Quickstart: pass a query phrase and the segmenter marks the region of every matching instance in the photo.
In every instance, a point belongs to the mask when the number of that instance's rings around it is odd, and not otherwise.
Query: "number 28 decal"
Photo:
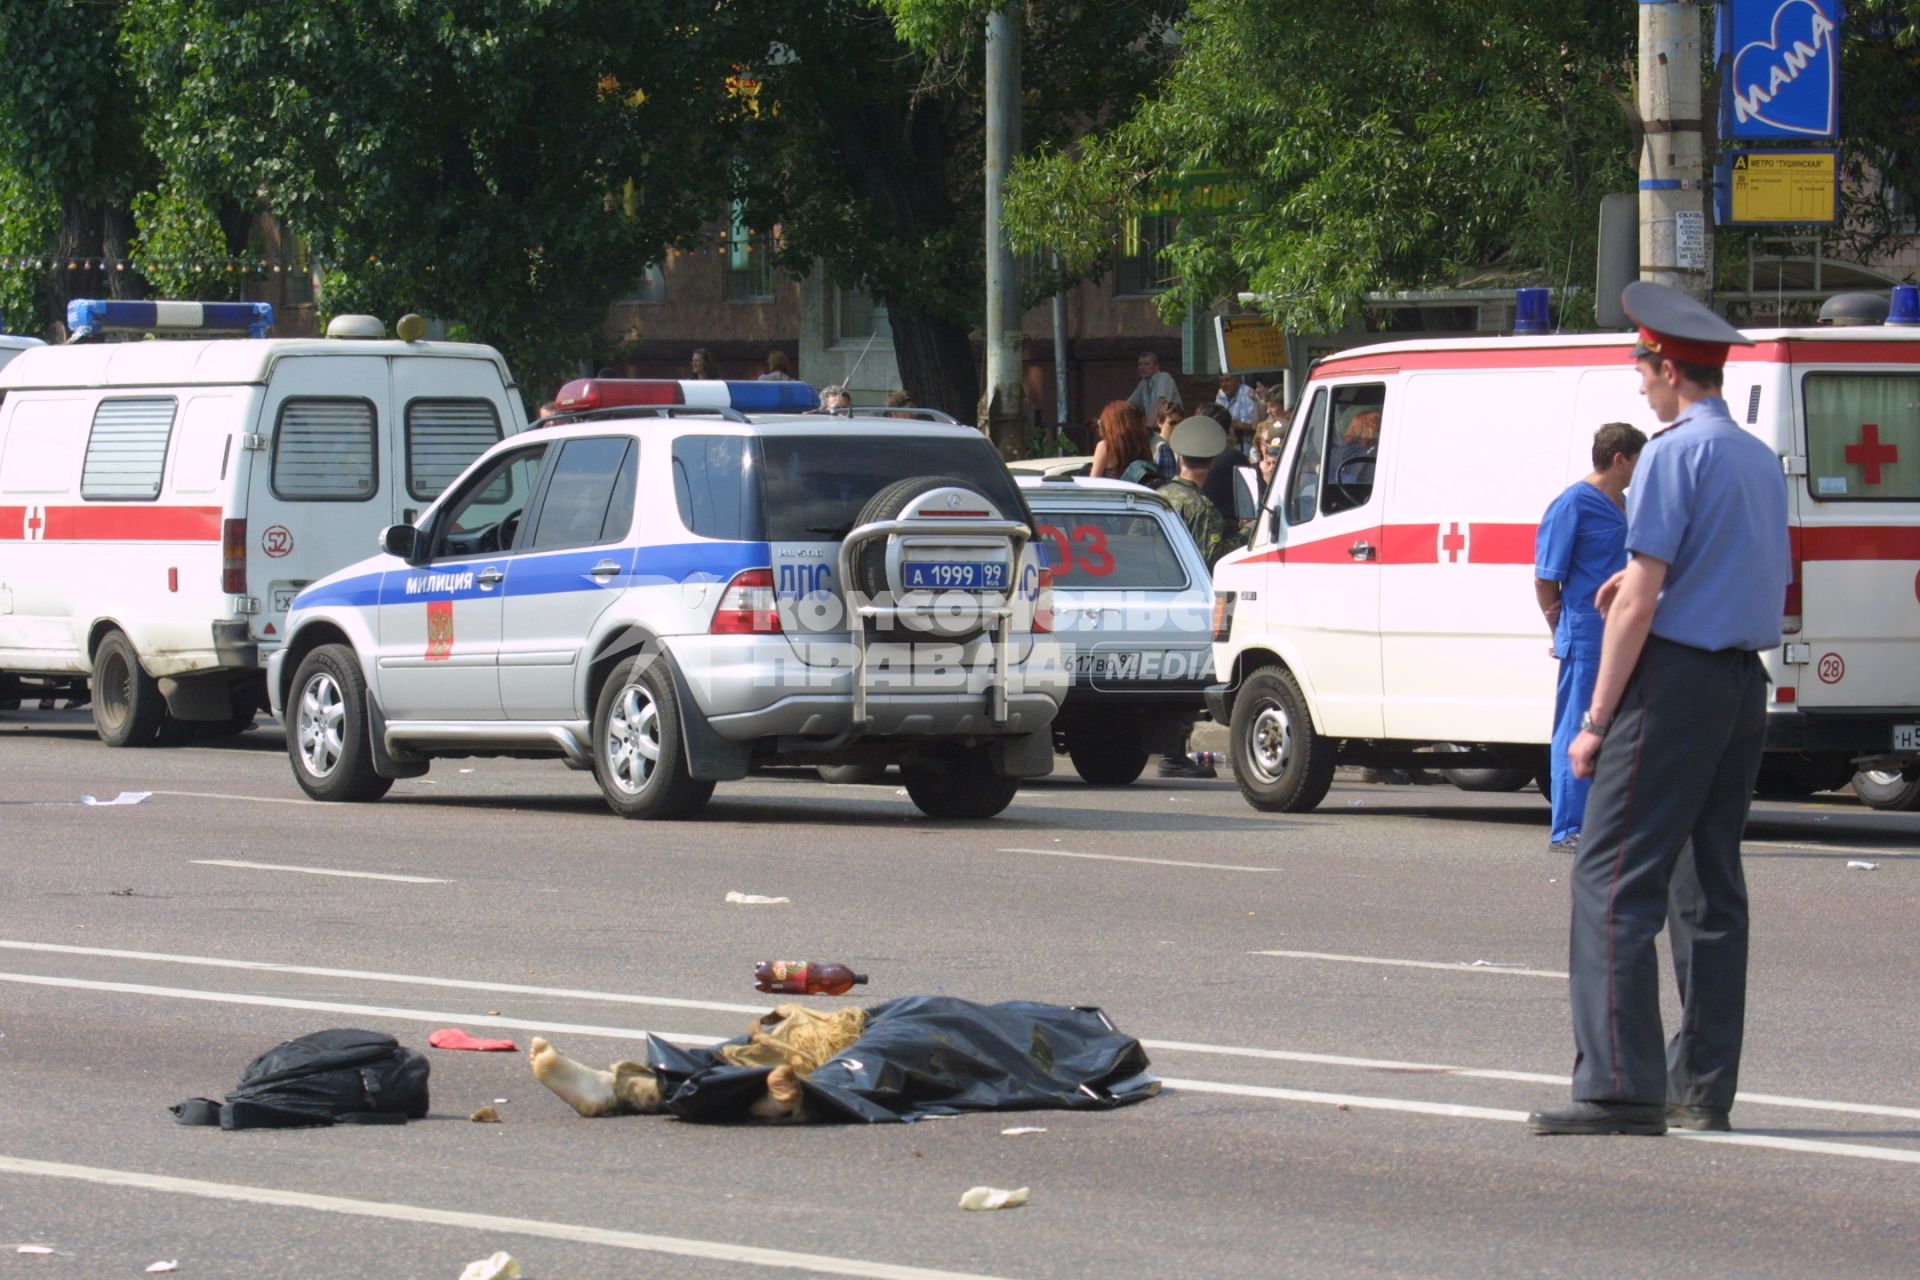
[[[1113,572],[1115,564],[1105,531],[1094,525],[1077,525],[1065,531],[1059,526],[1042,524],[1038,526],[1039,535],[1053,544],[1053,571],[1063,576],[1077,570],[1091,577],[1105,577]]]

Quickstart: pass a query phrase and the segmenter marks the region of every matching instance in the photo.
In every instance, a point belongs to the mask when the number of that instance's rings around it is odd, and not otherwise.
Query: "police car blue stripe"
[[[441,563],[435,566],[360,575],[306,589],[293,600],[295,610],[329,606],[362,607],[413,600],[457,600],[545,595],[709,580],[726,581],[741,570],[771,565],[771,548],[765,542],[703,542],[635,548],[609,547]],[[507,571],[502,589],[482,589],[477,580],[478,571],[491,564]],[[608,559],[620,564],[621,572],[605,578],[592,577],[590,570]]]

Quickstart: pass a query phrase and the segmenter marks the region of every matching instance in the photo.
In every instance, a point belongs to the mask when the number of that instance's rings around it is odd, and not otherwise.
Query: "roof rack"
[[[871,412],[880,416],[911,419],[949,425],[963,425],[949,413],[935,409],[910,406],[896,407],[877,406],[879,407],[857,406],[852,412],[864,415]]]
[[[641,417],[679,418],[684,417],[716,417],[732,422],[751,424],[751,419],[737,409],[720,406],[653,405],[624,405],[604,408],[562,412],[529,422],[530,429],[552,425],[565,425],[584,421],[607,420]]]

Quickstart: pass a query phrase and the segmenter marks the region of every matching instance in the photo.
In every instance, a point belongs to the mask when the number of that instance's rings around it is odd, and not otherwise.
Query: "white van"
[[[1323,799],[1337,762],[1389,767],[1496,767],[1545,773],[1557,671],[1532,587],[1536,523],[1555,495],[1589,471],[1593,432],[1611,420],[1659,430],[1639,389],[1631,334],[1395,342],[1345,351],[1318,363],[1303,391],[1286,453],[1247,547],[1216,566],[1216,661],[1225,683],[1209,691],[1213,718],[1230,725],[1233,760],[1244,795],[1258,808],[1303,812]],[[1731,414],[1778,452],[1789,481],[1795,575],[1783,607],[1784,644],[1764,657],[1772,685],[1764,789],[1802,794],[1843,785],[1858,771],[1891,784],[1875,803],[1910,806],[1920,791],[1920,356],[1920,329],[1890,326],[1748,331],[1756,346],[1734,348],[1724,379]],[[1348,422],[1378,412],[1377,457],[1341,448]]]
[[[109,745],[136,745],[201,731],[242,731],[265,706],[264,660],[278,644],[292,598],[305,584],[370,553],[384,527],[410,521],[487,446],[526,426],[524,409],[503,358],[488,346],[384,339],[384,325],[370,317],[337,317],[326,339],[204,338],[82,343],[21,349],[0,371],[0,699],[90,680],[96,728]],[[215,304],[74,303],[104,328],[183,328],[182,319],[215,311]]]
[[[4,367],[7,363],[21,352],[27,349],[44,345],[40,340],[16,335],[0,334],[0,367]]]

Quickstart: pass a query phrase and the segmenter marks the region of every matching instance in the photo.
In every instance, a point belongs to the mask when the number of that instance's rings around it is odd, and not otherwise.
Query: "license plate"
[[[904,565],[905,587],[911,589],[999,590],[1005,587],[1006,569],[1002,563],[983,561],[909,561]]]
[[[1906,751],[1920,751],[1920,724],[1894,726],[1892,749]]]
[[[1139,676],[1141,664],[1141,653],[1085,653],[1074,656],[1074,675],[1081,678],[1100,679],[1135,679]]]
[[[299,590],[295,588],[274,588],[272,592],[272,611],[278,613],[285,613],[291,609],[293,601]]]

